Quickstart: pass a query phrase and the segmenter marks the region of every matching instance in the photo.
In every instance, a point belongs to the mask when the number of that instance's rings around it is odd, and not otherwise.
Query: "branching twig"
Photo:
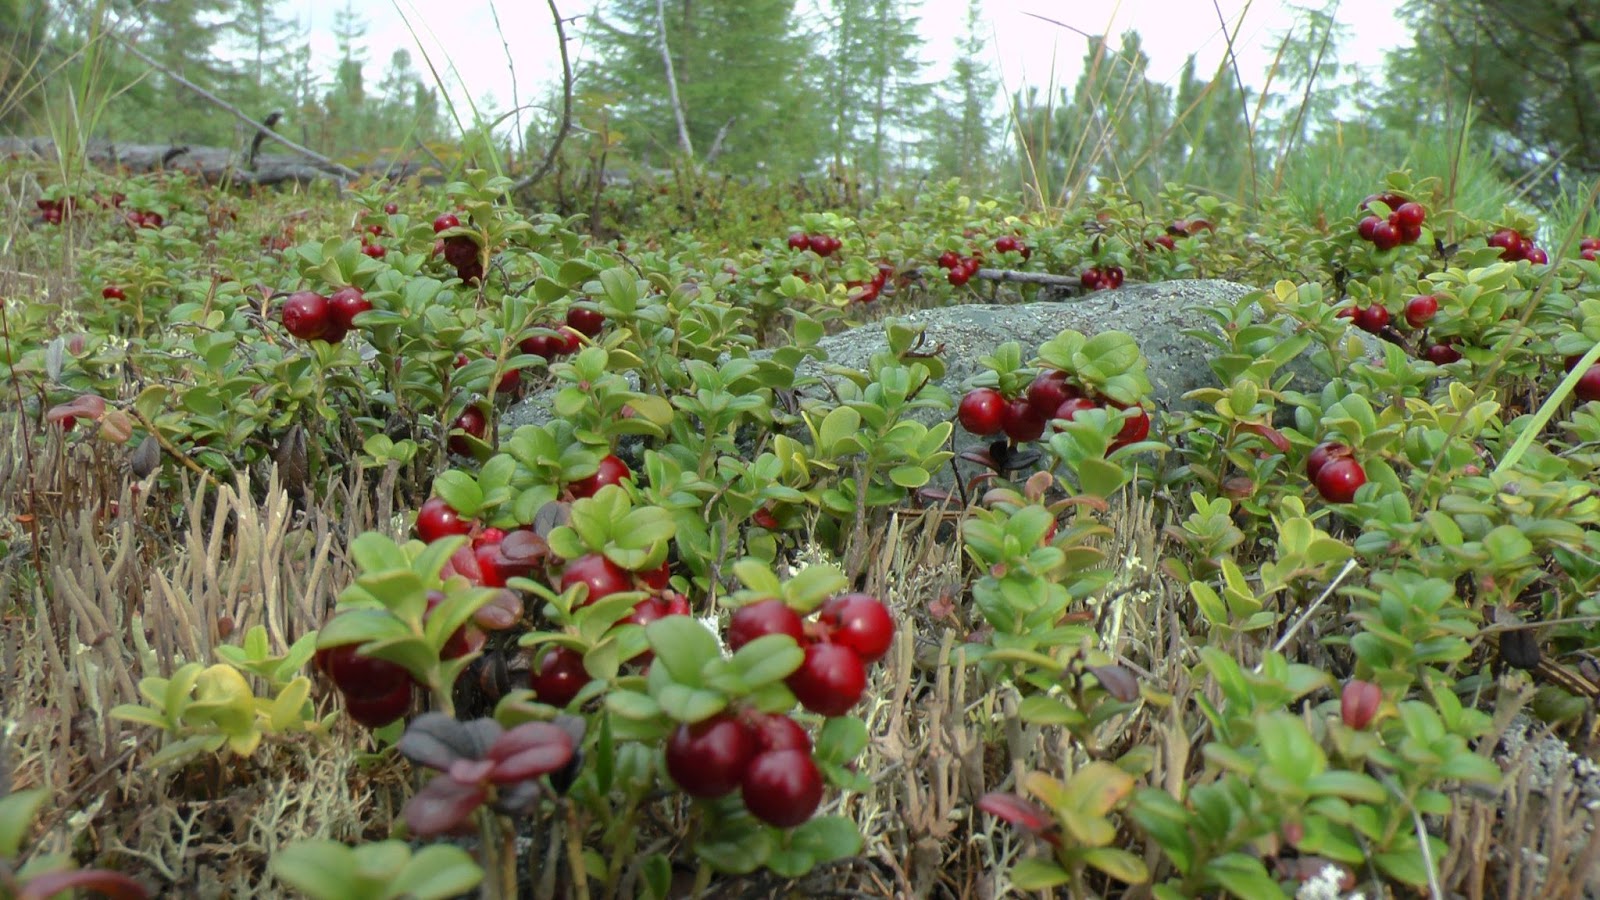
[[[114,39],[130,54],[220,108],[291,150],[335,171],[348,180],[356,180],[362,177],[360,173],[334,161],[279,134],[263,123],[259,122],[204,88],[188,80],[141,51],[119,35],[113,34]]]
[[[513,192],[522,190],[541,180],[553,167],[558,153],[572,125],[573,79],[567,48],[567,41],[561,16],[553,0],[547,0],[555,25],[562,68],[562,79],[563,97],[561,122],[541,164],[536,171],[515,183],[512,188]]]

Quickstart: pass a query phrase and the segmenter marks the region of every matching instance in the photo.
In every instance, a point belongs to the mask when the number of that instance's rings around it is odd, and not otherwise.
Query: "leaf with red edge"
[[[494,762],[486,759],[458,759],[452,763],[447,771],[448,776],[453,780],[465,785],[474,785],[483,784],[495,767]]]
[[[1014,794],[997,792],[988,792],[977,803],[978,809],[988,813],[1027,833],[1045,836],[1054,840],[1049,833],[1055,829],[1056,823],[1046,810]]]
[[[523,613],[523,601],[517,593],[509,589],[501,589],[473,613],[473,623],[480,628],[493,631],[506,629],[515,625]]]
[[[412,720],[397,744],[399,752],[414,763],[443,771],[448,770],[455,761],[463,759],[474,760],[484,758],[488,749],[502,733],[502,727],[492,719],[483,718],[464,723],[445,713],[435,711],[420,715]]]
[[[112,900],[146,900],[150,895],[143,885],[125,874],[103,869],[80,869],[67,871],[43,873],[29,879],[17,894],[17,900],[44,900],[64,892],[80,888],[93,891]]]
[[[573,738],[567,731],[553,724],[542,722],[528,722],[506,732],[489,749],[486,757],[496,763],[491,779],[496,785],[527,780],[558,770],[571,760],[574,748]]]
[[[448,777],[436,777],[406,803],[403,813],[405,822],[412,833],[421,837],[432,837],[452,831],[464,824],[487,797],[488,789],[481,784],[463,784]]]
[[[1239,430],[1255,434],[1265,439],[1273,445],[1279,452],[1286,453],[1290,452],[1290,443],[1284,435],[1270,426],[1262,423],[1240,423]]]
[[[49,423],[60,423],[70,419],[83,418],[97,420],[106,412],[106,401],[97,395],[91,394],[84,394],[68,402],[56,405],[46,412],[45,421]]]

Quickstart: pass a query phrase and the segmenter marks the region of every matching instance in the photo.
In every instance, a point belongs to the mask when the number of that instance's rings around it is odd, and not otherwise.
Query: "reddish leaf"
[[[84,394],[66,403],[56,405],[46,412],[45,420],[50,423],[62,423],[68,420],[79,418],[97,420],[105,413],[106,403],[104,399],[94,394]]]
[[[142,885],[130,877],[117,872],[101,869],[83,869],[77,870],[44,873],[31,878],[16,896],[20,900],[44,900],[66,891],[80,888],[96,892],[113,900],[144,900],[150,895]]]
[[[978,809],[993,815],[1013,826],[1032,834],[1040,834],[1055,827],[1055,822],[1044,809],[1014,794],[995,792],[989,792],[982,796],[977,804]]]
[[[479,760],[458,759],[452,763],[447,771],[449,777],[453,780],[465,785],[476,785],[484,783],[495,766],[494,762],[485,759]]]
[[[1256,434],[1268,440],[1279,452],[1288,453],[1290,449],[1290,443],[1280,432],[1270,426],[1259,423],[1244,423],[1239,426],[1240,430]]]
[[[412,833],[421,837],[432,837],[449,832],[463,825],[487,796],[487,788],[478,784],[463,784],[448,777],[436,777],[408,801],[403,811],[405,822]]]
[[[1090,666],[1089,670],[1099,681],[1102,686],[1117,700],[1124,702],[1130,702],[1138,698],[1139,694],[1137,679],[1131,671],[1120,665],[1109,665],[1107,666]]]
[[[483,606],[473,613],[473,623],[484,630],[504,630],[516,624],[523,612],[523,602],[517,592],[507,589],[501,589]]]
[[[459,759],[475,760],[483,758],[489,747],[502,734],[502,728],[492,719],[485,718],[463,723],[444,713],[435,711],[423,714],[413,719],[396,745],[399,752],[414,763],[443,771],[447,770]]]
[[[568,732],[553,724],[541,722],[529,722],[508,731],[488,749],[487,758],[496,762],[491,779],[494,783],[501,784],[522,781],[555,771],[565,766],[572,757],[575,742]]]

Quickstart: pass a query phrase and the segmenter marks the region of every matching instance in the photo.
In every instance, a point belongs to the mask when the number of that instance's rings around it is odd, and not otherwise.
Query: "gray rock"
[[[1024,361],[1032,358],[1038,347],[1067,328],[1090,335],[1109,330],[1125,331],[1135,337],[1148,361],[1147,374],[1154,388],[1152,400],[1158,408],[1172,412],[1192,411],[1203,405],[1182,395],[1199,388],[1217,386],[1217,379],[1207,362],[1216,354],[1213,345],[1184,332],[1194,330],[1217,332],[1217,324],[1199,310],[1205,307],[1230,306],[1255,289],[1243,284],[1220,280],[1191,280],[1132,285],[1061,302],[953,306],[923,309],[899,318],[900,322],[925,328],[924,352],[943,345],[941,356],[947,369],[939,384],[955,396],[983,368],[978,360],[1009,340],[1020,343]],[[865,370],[871,356],[886,349],[885,325],[877,322],[827,336],[819,344],[828,356],[825,364],[811,359],[798,372],[803,376],[823,376],[824,364]],[[1328,378],[1312,364],[1309,351],[1286,368],[1295,375],[1289,388],[1306,392],[1319,391]],[[514,426],[547,420],[548,394],[537,395],[510,409],[503,421]],[[955,449],[958,453],[987,443],[957,428]],[[1356,331],[1368,356],[1381,358],[1383,341]],[[950,415],[936,410],[918,410],[916,418],[929,425]],[[819,387],[806,390],[808,396],[822,398],[826,392]],[[762,358],[766,350],[751,355]]]

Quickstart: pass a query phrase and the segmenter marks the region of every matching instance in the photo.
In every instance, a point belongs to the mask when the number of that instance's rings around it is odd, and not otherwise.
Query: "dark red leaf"
[[[96,892],[113,900],[144,900],[150,895],[141,884],[128,876],[113,871],[101,869],[82,869],[78,870],[45,873],[32,877],[16,896],[20,900],[44,900],[66,891],[80,888]]]
[[[421,837],[432,837],[452,831],[465,823],[487,796],[487,787],[475,784],[462,784],[448,777],[436,777],[408,801],[403,811],[405,822],[412,833]]]
[[[988,813],[1020,829],[1033,834],[1039,834],[1055,827],[1055,822],[1044,809],[1014,794],[997,792],[989,792],[982,796],[977,804],[978,809]]]
[[[573,738],[568,732],[553,724],[542,722],[529,722],[508,731],[490,747],[487,756],[496,763],[491,780],[498,784],[512,783],[537,777],[560,769],[571,759],[574,748]]]
[[[1118,701],[1130,702],[1138,698],[1139,694],[1137,679],[1131,671],[1121,665],[1110,665],[1106,666],[1088,666],[1089,672],[1093,674],[1103,687]]]
[[[481,759],[503,730],[493,719],[478,719],[463,723],[444,713],[435,711],[423,714],[413,719],[397,744],[399,752],[414,763],[443,771],[448,770],[457,759]]]
[[[488,760],[476,760],[458,759],[451,764],[448,770],[448,774],[451,779],[465,785],[475,785],[484,783],[495,766],[495,762]]]

